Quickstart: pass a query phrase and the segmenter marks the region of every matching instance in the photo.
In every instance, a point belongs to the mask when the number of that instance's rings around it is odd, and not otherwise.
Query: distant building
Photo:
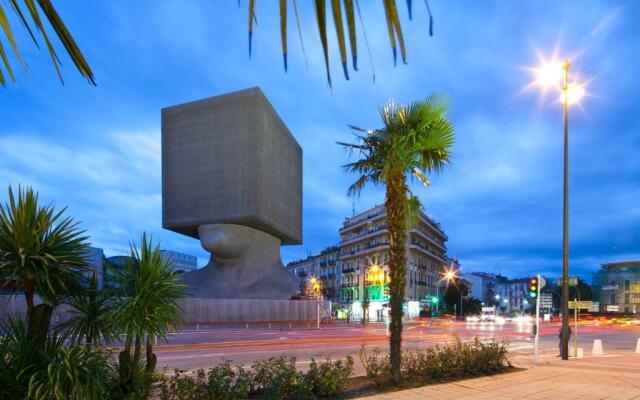
[[[104,262],[105,258],[104,254],[103,249],[94,247],[89,247],[87,250],[86,260],[87,262],[87,266],[96,274],[98,283],[98,289],[103,289],[104,283]]]
[[[636,313],[640,312],[640,261],[620,261],[601,264],[601,269],[593,274],[592,284],[594,300],[600,301],[600,311],[605,312],[613,312]]]
[[[477,299],[486,304],[493,304],[495,299],[496,294],[498,294],[498,276],[494,274],[479,272],[464,273],[462,277],[470,283],[471,297]]]
[[[386,222],[386,210],[382,204],[350,218],[346,218],[339,232],[341,238],[340,245],[325,249],[321,254],[287,264],[287,270],[299,276],[315,276],[322,280],[327,297],[337,302],[342,311],[350,313],[355,318],[362,318],[363,303],[369,302],[369,318],[373,320],[382,318],[384,305],[388,302],[389,263],[389,234]],[[405,297],[406,305],[406,316],[418,316],[421,310],[430,310],[433,305],[430,299],[443,296],[442,274],[444,266],[451,262],[446,256],[446,237],[439,224],[421,212],[417,224],[408,230],[407,245],[407,267]]]
[[[190,255],[174,251],[168,250],[161,250],[160,252],[162,257],[165,262],[168,262],[172,265],[173,269],[179,272],[189,272],[197,270],[197,257]]]
[[[470,273],[465,273],[462,277],[470,283],[472,297],[478,299],[487,306],[495,306],[503,312],[522,312],[527,311],[531,303],[528,297],[528,278],[509,279],[501,275],[482,272],[472,272]]]
[[[103,278],[103,289],[112,289],[116,287],[114,280],[114,275],[115,271],[121,270],[125,268],[126,264],[131,260],[130,256],[119,255],[106,258],[105,268]]]

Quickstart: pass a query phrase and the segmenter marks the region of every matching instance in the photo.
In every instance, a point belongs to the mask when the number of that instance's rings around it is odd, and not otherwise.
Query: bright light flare
[[[545,88],[558,87],[556,86],[561,85],[564,71],[563,68],[563,64],[558,62],[550,62],[545,64],[541,67],[535,69],[536,78],[535,82],[536,84]]]
[[[581,85],[576,83],[572,83],[568,86],[567,90],[563,90],[561,94],[560,101],[564,103],[566,101],[569,105],[579,103],[580,99],[585,95],[586,91],[583,84]]]

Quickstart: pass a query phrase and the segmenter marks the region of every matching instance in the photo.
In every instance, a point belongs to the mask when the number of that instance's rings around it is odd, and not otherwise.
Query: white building
[[[179,272],[189,272],[193,271],[197,269],[197,257],[190,255],[174,251],[168,250],[160,250],[161,255],[164,261],[171,263],[173,269]]]

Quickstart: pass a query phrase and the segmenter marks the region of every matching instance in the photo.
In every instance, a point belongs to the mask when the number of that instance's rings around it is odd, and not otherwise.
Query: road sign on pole
[[[539,274],[537,276],[538,283],[536,297],[537,298],[536,305],[536,315],[535,326],[534,349],[534,358],[537,362],[539,354],[539,325],[540,303],[540,292],[541,288],[544,284],[544,281]]]
[[[577,286],[578,282],[578,278],[576,277],[568,277],[568,285],[571,286]],[[562,278],[558,278],[558,286],[562,287],[563,281],[562,283]]]
[[[572,309],[589,309],[593,307],[593,302],[591,301],[581,301],[575,300],[569,302],[569,308]]]
[[[542,276],[538,275],[538,286],[540,290],[546,285],[546,281]]]

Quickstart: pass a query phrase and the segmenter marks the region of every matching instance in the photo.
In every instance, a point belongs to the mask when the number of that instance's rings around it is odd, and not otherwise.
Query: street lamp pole
[[[564,74],[563,99],[564,117],[564,177],[563,200],[563,258],[562,305],[562,320],[561,343],[561,358],[568,361],[568,352],[569,334],[568,330],[569,316],[569,310],[568,306],[569,296],[569,287],[568,283],[569,269],[568,260],[569,254],[568,231],[569,218],[568,213],[569,205],[568,198],[569,194],[568,189],[568,161],[569,155],[568,148],[569,142],[568,129],[569,95],[568,97],[569,85],[569,78],[568,71],[570,67],[570,63],[566,58],[562,66]]]

